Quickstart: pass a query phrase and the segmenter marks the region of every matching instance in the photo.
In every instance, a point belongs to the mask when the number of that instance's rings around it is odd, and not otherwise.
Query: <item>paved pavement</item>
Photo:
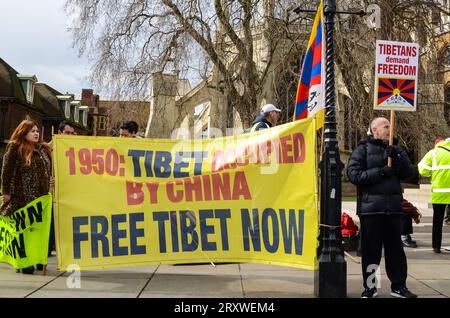
[[[287,267],[247,263],[209,264],[187,265],[167,265],[86,271],[81,271],[79,285],[72,272],[57,272],[56,267],[56,257],[50,257],[47,274],[43,277],[42,272],[37,272],[33,275],[18,274],[9,264],[0,263],[0,297],[54,298],[211,298],[285,298],[314,297],[314,271],[310,271]],[[421,297],[450,298],[450,251],[436,254],[431,251],[431,233],[416,233],[412,237],[417,240],[419,247],[415,249],[405,248],[408,260],[408,277],[407,286]],[[360,297],[362,289],[362,280],[360,264],[356,263],[361,259],[352,252],[354,259],[347,257],[347,297]],[[382,262],[380,297],[389,297],[390,287]],[[354,216],[355,203],[344,201],[342,210]],[[443,233],[443,246],[450,246],[450,233]]]
[[[68,288],[68,286],[77,287],[71,272],[56,272],[56,257],[50,257],[47,275],[43,276],[40,271],[32,275],[17,274],[8,264],[0,264],[0,297],[61,298],[77,298],[81,297],[96,298],[133,298],[137,297],[146,298],[263,298],[285,298],[314,297],[314,272],[287,267],[244,263],[218,264],[214,267],[210,264],[192,265],[167,265],[88,271],[81,271],[79,288]],[[435,254],[431,250],[431,234],[420,233],[413,236],[420,246],[416,249],[406,249],[408,260],[408,288],[422,297],[450,298],[450,253]],[[347,283],[348,297],[360,297],[362,282],[360,265],[347,257]],[[382,264],[380,297],[389,297],[389,283]],[[450,234],[444,233],[443,246],[450,246]],[[355,256],[356,261],[361,260]]]

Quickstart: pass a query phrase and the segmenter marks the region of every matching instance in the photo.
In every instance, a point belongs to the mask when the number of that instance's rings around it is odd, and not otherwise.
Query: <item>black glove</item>
[[[399,157],[400,155],[400,151],[399,146],[395,145],[388,145],[386,148],[387,156],[391,158],[392,158],[393,161]]]
[[[394,174],[394,170],[391,168],[393,167],[385,166],[382,168],[381,169],[381,173],[384,178],[387,179],[391,178]]]

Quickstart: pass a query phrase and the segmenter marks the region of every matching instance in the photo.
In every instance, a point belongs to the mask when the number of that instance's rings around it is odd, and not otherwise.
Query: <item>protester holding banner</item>
[[[4,157],[1,177],[3,196],[3,204],[0,208],[1,214],[7,216],[13,213],[39,197],[48,194],[52,180],[51,175],[51,148],[44,142],[37,123],[33,120],[27,119],[21,122],[14,131],[7,146],[7,150]],[[32,274],[34,271],[34,266],[21,269],[24,274]]]
[[[63,135],[77,135],[77,133],[74,124],[67,120],[64,120],[59,124],[58,129],[58,134]],[[50,230],[48,256],[52,256],[51,252],[55,250],[55,238],[54,221],[52,216],[51,221]],[[49,144],[51,148],[52,146],[52,142],[48,143]],[[52,210],[52,214],[53,216],[53,208]]]
[[[136,132],[134,136],[134,138],[135,138],[141,139],[144,138],[139,135],[138,134],[139,130],[139,126],[137,122],[135,121],[129,121],[129,123],[131,123],[134,127],[134,131]]]
[[[272,104],[267,104],[261,108],[261,110],[260,114],[256,116],[253,122],[253,125],[251,129],[251,132],[253,132],[269,128],[275,126],[278,121],[281,110],[276,107]]]
[[[59,124],[58,129],[58,134],[63,135],[77,135],[77,133],[74,124],[67,120],[64,120]],[[55,250],[55,242],[54,225],[53,216],[51,219],[50,231],[49,242],[48,256],[51,256],[53,251]],[[51,149],[53,144],[53,140],[48,143]],[[52,211],[52,216],[53,214],[53,209]]]
[[[406,298],[414,298],[418,296],[409,291],[406,286],[407,270],[406,256],[404,252],[400,234],[403,214],[401,180],[407,179],[413,175],[414,169],[405,151],[395,143],[389,147],[390,123],[386,118],[378,117],[371,122],[368,139],[361,142],[350,156],[347,173],[350,181],[357,186],[357,213],[361,221],[362,268],[364,289],[361,298],[372,298],[377,296],[377,280],[373,281],[381,259],[383,244],[385,251],[386,272],[391,282],[391,296]],[[392,167],[388,166],[388,157],[391,157],[393,162]]]
[[[141,138],[141,137],[137,135],[138,129],[138,124],[134,121],[126,121],[128,122],[124,122],[120,127],[119,132],[119,137],[122,138]]]
[[[74,125],[70,122],[66,120],[64,120],[59,124],[58,131],[59,134],[68,135],[77,135]]]

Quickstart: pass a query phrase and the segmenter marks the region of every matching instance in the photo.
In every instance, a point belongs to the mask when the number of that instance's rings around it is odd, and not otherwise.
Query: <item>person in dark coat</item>
[[[405,180],[413,175],[414,169],[408,156],[404,150],[394,142],[394,145],[389,145],[390,123],[386,118],[378,117],[371,122],[367,140],[361,141],[350,157],[347,169],[347,174],[350,181],[357,186],[357,212],[361,222],[361,238],[363,283],[364,289],[361,298],[371,298],[377,296],[377,281],[373,279],[381,261],[382,249],[384,245],[385,253],[386,272],[391,282],[391,296],[406,298],[414,298],[418,296],[409,291],[406,286],[407,270],[407,263],[401,239],[401,226],[403,214],[401,180]],[[392,167],[388,167],[388,157],[392,157]]]
[[[67,120],[63,120],[59,125],[58,128],[58,134],[63,135],[77,135],[76,129],[74,125],[74,124]],[[50,227],[49,246],[48,252],[48,256],[52,256],[52,251],[56,251],[55,238],[54,216],[53,207],[52,209],[52,214]],[[47,144],[52,148],[52,141]]]
[[[404,215],[402,225],[402,230],[401,234],[402,242],[404,247],[413,248],[417,248],[417,242],[411,238],[411,234],[413,234],[413,224],[412,226],[413,219],[416,224],[419,224],[422,217],[422,215],[419,211],[417,207],[416,207],[410,202],[403,198],[403,207]]]

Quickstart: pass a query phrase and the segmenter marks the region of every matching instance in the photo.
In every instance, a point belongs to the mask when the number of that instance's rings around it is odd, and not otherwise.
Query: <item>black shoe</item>
[[[36,266],[36,270],[41,271],[43,270],[43,264],[37,264]]]
[[[34,266],[30,266],[30,267],[23,268],[21,269],[17,269],[16,272],[17,273],[29,274],[33,274],[35,269]]]
[[[433,252],[436,253],[441,253],[441,249],[439,248],[433,248]]]
[[[404,247],[415,248],[417,248],[417,243],[415,241],[411,240],[407,240],[409,239],[405,240],[402,240],[402,243]]]
[[[368,288],[364,290],[361,295],[361,298],[374,298],[378,295],[377,290],[376,288],[368,289]]]
[[[398,290],[392,289],[391,293],[391,297],[392,296],[400,298],[417,298],[417,295],[411,292],[405,287],[399,289]]]
[[[411,243],[416,244],[418,243],[416,241],[412,239],[412,238],[408,233],[407,238]]]

